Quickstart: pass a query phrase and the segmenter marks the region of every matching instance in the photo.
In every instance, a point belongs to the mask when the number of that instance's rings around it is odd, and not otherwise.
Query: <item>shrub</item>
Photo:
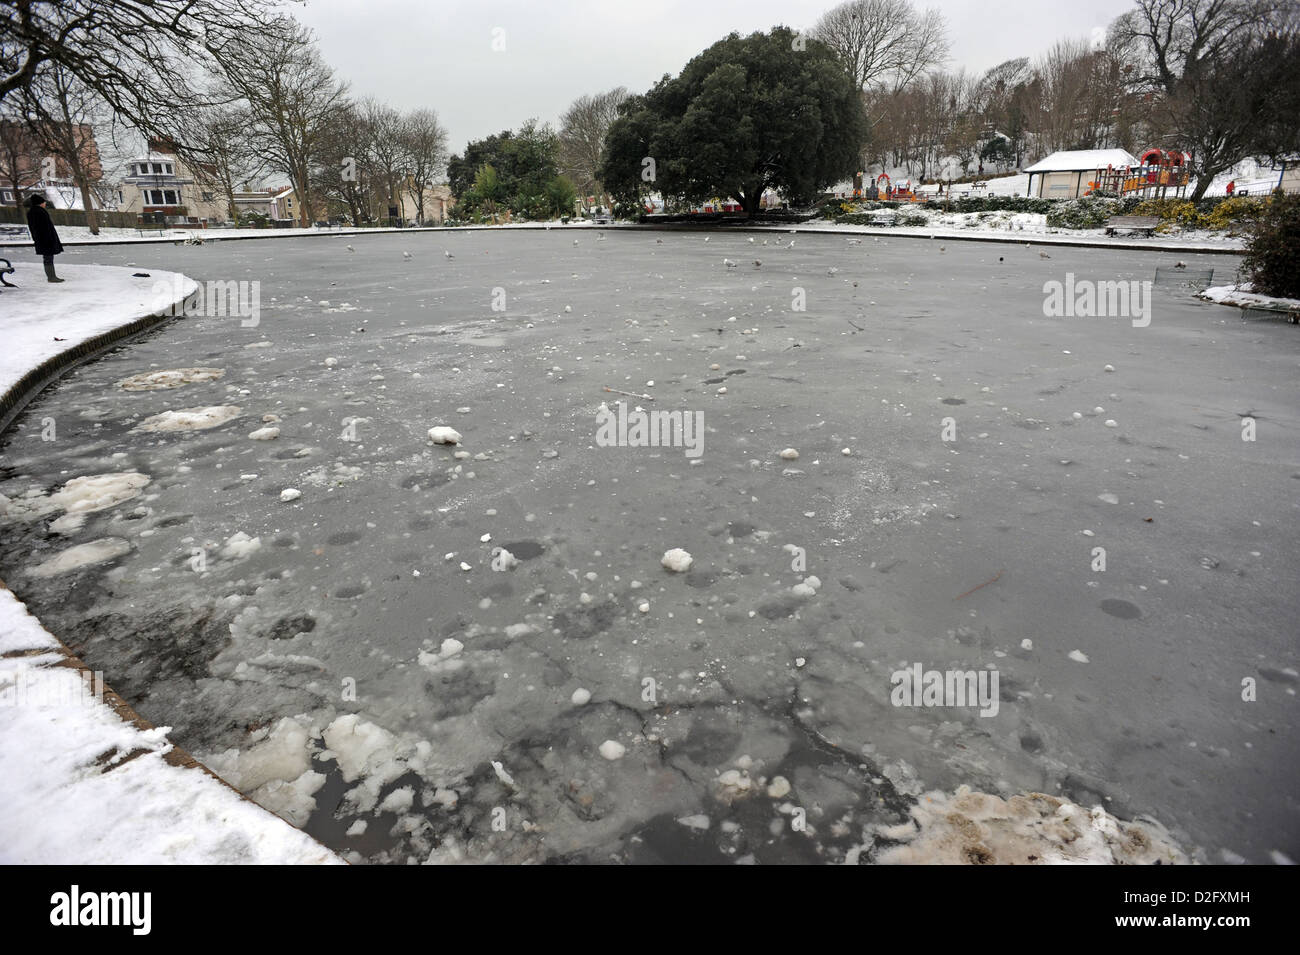
[[[1252,224],[1242,267],[1243,273],[1248,276],[1256,293],[1291,298],[1300,298],[1300,194],[1288,195],[1275,191]]]
[[[929,218],[923,213],[918,210],[903,210],[895,217],[894,224],[900,226],[926,226],[929,222]]]
[[[1117,214],[1119,207],[1115,201],[1102,198],[1086,197],[1057,203],[1047,214],[1046,222],[1049,227],[1056,228],[1089,229],[1102,227],[1111,216]]]
[[[1145,199],[1136,206],[1134,213],[1138,215],[1159,217],[1162,221],[1162,226],[1170,226],[1177,225],[1183,228],[1196,228],[1205,227],[1201,214],[1196,205],[1188,200],[1175,198]]]
[[[1235,196],[1213,203],[1203,217],[1207,228],[1236,234],[1248,226],[1262,212],[1266,202],[1256,198]]]

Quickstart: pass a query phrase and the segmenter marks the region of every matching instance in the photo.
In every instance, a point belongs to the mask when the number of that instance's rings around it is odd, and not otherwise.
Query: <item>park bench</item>
[[[144,229],[149,228],[161,231],[165,231],[167,225],[165,213],[159,212],[151,212],[137,215],[137,230],[142,234]]]
[[[1161,223],[1160,217],[1151,216],[1143,216],[1122,215],[1110,217],[1106,224],[1105,234],[1109,236],[1115,235],[1118,230],[1125,230],[1133,232],[1141,232],[1150,237]]]
[[[0,226],[0,236],[13,237],[25,237],[30,233],[26,226],[12,225]]]
[[[14,274],[15,270],[10,261],[4,258],[0,258],[0,263],[4,263],[0,267],[0,286],[11,288],[16,288],[18,287],[7,281],[6,275]]]

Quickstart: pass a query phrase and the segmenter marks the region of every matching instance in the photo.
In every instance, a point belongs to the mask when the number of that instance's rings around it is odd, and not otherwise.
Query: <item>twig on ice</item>
[[[984,582],[954,598],[954,600],[959,600],[978,590],[995,582],[1001,577],[1005,570],[1000,570],[996,575],[989,580]]]

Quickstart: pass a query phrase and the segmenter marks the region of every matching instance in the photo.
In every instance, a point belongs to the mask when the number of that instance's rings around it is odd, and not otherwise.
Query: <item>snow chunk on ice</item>
[[[242,415],[242,408],[238,406],[208,406],[208,407],[184,409],[164,412],[148,417],[133,430],[139,431],[166,432],[204,430],[220,426]]]
[[[297,499],[301,497],[302,493],[299,489],[293,488],[286,488],[280,492],[280,500],[283,502],[289,502]]]
[[[30,520],[39,518],[62,509],[71,520],[59,519],[56,532],[80,527],[86,513],[101,511],[138,496],[151,479],[140,472],[119,472],[73,478],[57,491],[47,496],[38,493],[12,499],[0,495],[0,516],[15,520]]]
[[[799,452],[793,448],[785,448],[778,454],[782,459],[789,460],[796,460],[799,456]]]
[[[428,430],[428,436],[435,444],[454,445],[459,444],[462,438],[461,434],[451,427],[443,426],[436,426]]]
[[[31,576],[44,578],[67,573],[82,567],[115,559],[130,552],[131,546],[128,542],[120,538],[103,538],[66,549],[54,557],[30,569],[27,573]]]
[[[626,752],[625,746],[618,742],[613,740],[606,740],[600,744],[599,749],[600,755],[607,760],[613,761],[622,758]]]
[[[133,392],[151,391],[171,389],[188,384],[217,380],[224,376],[224,368],[194,367],[142,373],[119,380],[115,385],[123,390]]]
[[[241,531],[234,534],[226,540],[220,554],[226,558],[238,560],[247,557],[261,549],[260,537],[252,537]]]
[[[333,753],[345,781],[352,782],[371,770],[386,757],[393,752],[395,740],[392,734],[375,724],[364,721],[356,714],[346,714],[337,718],[324,730],[323,739],[329,750]]]
[[[1068,658],[1076,662],[1085,664],[1090,662],[1089,658],[1081,651],[1076,649],[1071,651],[1067,654]]]
[[[277,427],[264,427],[251,432],[248,437],[253,440],[267,441],[278,438],[281,430]]]
[[[518,566],[520,562],[511,552],[502,547],[494,547],[491,553],[491,565],[493,569],[502,572],[511,570]]]
[[[681,548],[674,548],[665,552],[661,559],[662,566],[673,572],[682,573],[687,571],[693,565],[693,556]]]
[[[574,690],[571,696],[571,702],[575,705],[581,706],[586,704],[590,701],[591,697],[590,691],[584,688],[579,688]]]
[[[414,789],[408,786],[397,789],[390,793],[378,806],[379,812],[390,812],[401,814],[411,809],[414,801]]]
[[[925,793],[911,812],[913,824],[875,827],[880,834],[904,844],[882,849],[875,861],[886,864],[1020,864],[1033,859],[1035,864],[1188,864],[1191,860],[1161,825],[1153,820],[1123,822],[1098,806],[1090,810],[1069,801],[1040,793],[1017,794],[1005,799],[962,786],[951,795],[938,791]]]

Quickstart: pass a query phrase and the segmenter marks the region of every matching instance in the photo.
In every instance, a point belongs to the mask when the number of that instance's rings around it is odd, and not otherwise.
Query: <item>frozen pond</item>
[[[260,281],[260,322],[188,316],[78,369],[27,408],[1,447],[0,577],[145,716],[251,796],[358,861],[866,861],[921,791],[1046,792],[1129,819],[1151,816],[1210,862],[1300,857],[1296,717],[1300,462],[1297,330],[1198,302],[1182,288],[1155,288],[1148,327],[1123,318],[1045,317],[1045,281],[1147,279],[1180,255],[938,240],[800,235],[694,234],[553,229],[71,250],[71,261],[175,269],[201,280]],[[911,667],[998,671],[997,708],[892,705],[891,673]],[[702,419],[702,449],[598,443],[598,410],[618,402]],[[1236,258],[1182,255],[1188,266],[1231,276]],[[660,564],[673,547],[693,556],[685,573]],[[458,430],[460,446],[431,443],[434,425]],[[178,369],[202,371],[121,384],[127,378]]]

